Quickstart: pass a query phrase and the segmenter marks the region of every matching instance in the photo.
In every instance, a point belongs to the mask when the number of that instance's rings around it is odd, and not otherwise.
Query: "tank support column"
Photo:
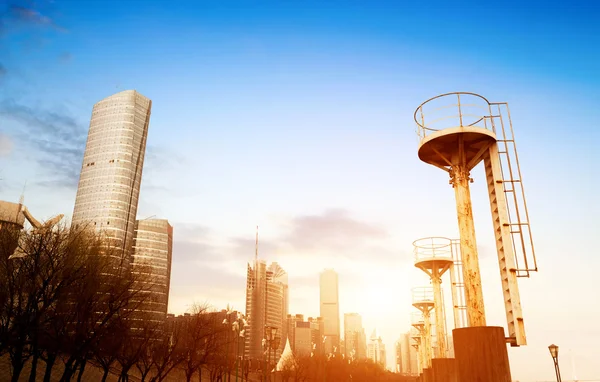
[[[434,268],[432,274],[431,279],[433,287],[435,308],[436,326],[437,343],[436,356],[438,358],[446,358],[446,345],[445,322],[444,312],[443,307],[443,303],[441,291],[441,285],[442,281],[437,268]]]
[[[466,162],[462,135],[459,139],[459,150],[453,161],[450,171],[451,183],[455,191],[456,203],[460,236],[460,246],[463,264],[463,276],[465,288],[465,296],[467,308],[468,326],[485,326],[486,322],[480,271],[479,266],[470,192],[469,183],[471,179],[469,169]]]

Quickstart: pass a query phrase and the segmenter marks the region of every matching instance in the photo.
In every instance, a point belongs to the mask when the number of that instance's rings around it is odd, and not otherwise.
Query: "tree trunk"
[[[106,380],[108,376],[109,372],[109,368],[107,367],[108,368],[104,368],[104,371],[103,376],[101,382],[106,382]]]
[[[54,365],[57,355],[55,354],[48,354],[47,356],[46,363],[46,367],[43,382],[49,382],[51,381],[51,377],[52,369]]]
[[[23,356],[23,350],[22,346],[17,346],[14,352],[11,353],[10,356],[12,368],[12,377],[11,382],[18,382],[21,373],[24,365]]]
[[[79,367],[79,372],[77,380],[77,382],[81,382],[83,374],[84,374],[85,367],[87,362],[88,361],[84,359],[81,364],[80,369]]]
[[[64,371],[62,376],[61,377],[60,382],[66,382],[70,381],[73,373],[73,365],[75,361],[75,359],[74,358],[70,358],[65,365]]]
[[[12,377],[11,382],[17,382],[19,381],[19,377],[23,368],[23,364],[22,363],[20,364],[13,363]]]
[[[36,380],[37,366],[39,357],[38,350],[37,342],[38,341],[34,342],[33,352],[33,356],[32,361],[30,374],[29,378],[29,382],[35,382]]]

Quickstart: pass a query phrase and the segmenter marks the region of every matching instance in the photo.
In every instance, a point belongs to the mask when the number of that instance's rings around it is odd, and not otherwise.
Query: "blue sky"
[[[600,57],[599,6],[591,2],[547,3],[429,3],[406,6],[403,2],[359,1],[296,2],[110,1],[33,1],[0,2],[0,199],[16,201],[27,183],[25,197],[29,209],[41,218],[72,211],[92,104],[120,90],[135,89],[154,100],[138,217],[156,216],[169,219],[176,229],[170,310],[180,314],[191,302],[208,300],[220,309],[228,303],[244,309],[245,262],[253,258],[254,226],[260,225],[261,255],[279,262],[290,273],[291,313],[318,314],[318,271],[329,265],[340,272],[341,311],[362,313],[368,334],[377,325],[388,348],[388,363],[392,362],[394,340],[409,327],[410,289],[428,282],[412,265],[411,242],[423,236],[457,236],[453,194],[444,173],[418,160],[413,112],[420,103],[437,94],[453,91],[474,91],[493,101],[507,101],[511,107],[541,272],[522,282],[521,293],[530,346],[509,350],[515,380],[552,380],[553,370],[546,346],[554,341],[574,357],[578,378],[600,378],[597,369],[600,309],[589,297],[600,289],[593,281],[600,262],[595,237],[600,233],[598,200]],[[475,168],[472,190],[488,323],[505,325],[483,169]],[[566,360],[562,370],[570,378],[571,367]]]

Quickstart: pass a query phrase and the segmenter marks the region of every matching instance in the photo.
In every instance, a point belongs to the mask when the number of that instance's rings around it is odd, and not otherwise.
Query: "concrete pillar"
[[[505,337],[504,328],[500,327],[481,327],[454,328],[453,333],[457,375],[459,381],[511,382],[510,368]]]

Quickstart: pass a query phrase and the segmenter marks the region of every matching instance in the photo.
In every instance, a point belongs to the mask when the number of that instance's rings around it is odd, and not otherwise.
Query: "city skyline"
[[[123,89],[136,89],[153,100],[152,121],[137,219],[155,215],[168,218],[176,230],[173,247],[173,276],[169,311],[182,314],[192,301],[210,301],[217,309],[229,304],[243,311],[246,263],[253,260],[254,225],[261,225],[261,255],[289,270],[290,311],[318,317],[318,272],[329,266],[340,273],[340,312],[361,312],[367,333],[377,326],[388,349],[388,365],[393,365],[393,344],[410,326],[410,287],[428,282],[413,267],[411,242],[420,237],[435,235],[457,238],[453,196],[445,175],[419,161],[412,114],[421,101],[446,91],[467,90],[510,102],[540,265],[540,274],[520,283],[529,346],[508,350],[515,380],[552,379],[553,373],[546,346],[556,342],[567,357],[574,356],[579,378],[594,378],[598,336],[595,323],[600,311],[572,291],[595,291],[593,236],[598,232],[595,169],[598,132],[591,124],[597,119],[598,57],[589,47],[599,44],[594,6],[509,6],[506,13],[491,15],[485,7],[449,10],[442,4],[433,7],[429,27],[422,31],[416,9],[385,3],[380,7],[311,5],[262,8],[181,5],[170,8],[156,3],[133,21],[125,4],[110,12],[67,1],[36,10],[54,23],[3,19],[6,31],[1,38],[7,53],[0,63],[0,199],[17,203],[26,183],[25,202],[40,219],[72,211],[92,104]],[[505,326],[505,322],[483,171],[476,167],[472,190],[487,317],[491,324]],[[493,28],[474,33],[468,22],[485,18]],[[148,27],[177,20],[170,28]],[[23,41],[33,37],[39,44],[24,46]],[[562,371],[569,376],[571,366],[566,362]],[[448,24],[454,16],[465,22]],[[531,23],[533,15],[544,21]]]

